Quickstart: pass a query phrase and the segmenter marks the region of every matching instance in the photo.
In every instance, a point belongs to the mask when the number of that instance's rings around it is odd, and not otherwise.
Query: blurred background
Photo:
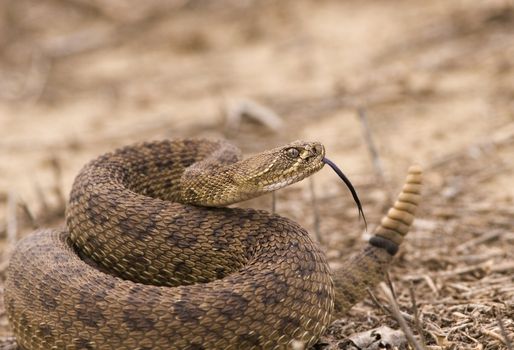
[[[409,164],[418,163],[425,167],[427,183],[421,214],[390,276],[397,288],[398,303],[408,313],[413,313],[409,288],[414,290],[423,325],[414,331],[433,349],[508,349],[508,335],[514,340],[514,112],[514,2],[510,0],[357,1],[185,0],[178,1],[4,0],[0,2],[0,269],[3,277],[12,245],[36,227],[62,225],[65,201],[75,175],[88,160],[117,147],[139,141],[180,137],[228,138],[248,155],[298,139],[323,141],[329,158],[339,165],[357,187],[372,229],[400,186]],[[335,266],[366,237],[349,194],[332,171],[325,169],[308,180],[276,193],[276,211],[297,221],[317,236]],[[337,346],[352,333],[385,324],[398,329],[397,322],[368,300],[360,304],[324,339],[326,346]],[[241,205],[271,209],[270,195]],[[4,315],[0,320],[0,335],[10,334]]]

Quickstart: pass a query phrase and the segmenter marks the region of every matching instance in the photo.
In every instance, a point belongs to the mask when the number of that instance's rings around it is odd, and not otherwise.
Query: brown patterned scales
[[[76,179],[72,189],[66,215],[66,228],[55,230],[41,230],[20,241],[12,257],[5,286],[5,307],[19,346],[24,349],[284,349],[295,340],[311,346],[326,329],[334,317],[338,317],[366,295],[366,289],[380,281],[411,224],[420,197],[421,171],[417,166],[410,169],[407,183],[394,206],[385,217],[370,242],[355,258],[348,260],[342,268],[331,272],[323,254],[304,229],[291,220],[259,210],[220,207],[271,191],[300,180],[322,168],[325,151],[320,143],[296,142],[240,161],[240,151],[224,141],[176,140],[140,144],[123,148],[102,156],[85,166]]]

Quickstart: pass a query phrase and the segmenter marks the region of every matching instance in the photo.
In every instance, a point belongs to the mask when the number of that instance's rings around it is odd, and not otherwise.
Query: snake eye
[[[298,157],[300,153],[299,153],[298,149],[294,148],[290,148],[286,150],[288,156],[292,158],[296,158]]]

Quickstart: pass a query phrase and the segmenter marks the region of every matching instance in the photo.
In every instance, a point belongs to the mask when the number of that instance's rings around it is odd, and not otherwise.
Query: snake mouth
[[[321,143],[315,142],[310,145],[307,145],[304,150],[300,155],[300,159],[305,162],[308,163],[308,162],[315,163],[322,162],[324,158],[325,154],[325,149],[324,147]]]
[[[335,164],[327,158],[323,156],[322,161],[323,163],[329,165],[343,181],[346,185],[351,193],[354,200],[358,208],[359,213],[359,217],[362,217],[363,220],[365,225],[365,229],[367,230],[367,223],[363,210],[362,205],[357,193],[350,180],[344,174],[336,164]]]

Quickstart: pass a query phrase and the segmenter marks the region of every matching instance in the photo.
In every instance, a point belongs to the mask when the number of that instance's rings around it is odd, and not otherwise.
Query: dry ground
[[[408,166],[416,161],[426,169],[425,197],[418,219],[390,274],[398,301],[419,341],[423,335],[430,349],[512,349],[514,330],[514,6],[509,0],[359,1],[166,1],[6,0],[0,4],[0,269],[3,276],[12,243],[30,232],[33,226],[58,225],[62,220],[62,201],[81,165],[96,155],[131,142],[183,136],[226,137],[249,154],[297,139],[320,140],[326,145],[328,156],[342,167],[358,188],[372,229],[399,187]],[[276,211],[298,221],[314,233],[314,211],[319,211],[321,240],[333,265],[344,255],[353,253],[364,237],[351,197],[332,171],[324,170],[312,178],[317,206],[313,208],[309,180],[278,192]],[[368,298],[332,328],[325,342],[334,348],[349,348],[343,340],[351,334],[383,325],[399,328],[397,321]],[[283,124],[251,119],[255,108],[248,113],[238,113],[254,101],[268,107],[279,115]],[[383,171],[381,176],[373,162],[358,109],[366,116]],[[270,209],[270,196],[244,204]],[[0,320],[0,336],[10,333],[4,314]],[[388,305],[380,288],[374,291],[381,305]],[[420,327],[413,320],[413,299],[418,308]]]

